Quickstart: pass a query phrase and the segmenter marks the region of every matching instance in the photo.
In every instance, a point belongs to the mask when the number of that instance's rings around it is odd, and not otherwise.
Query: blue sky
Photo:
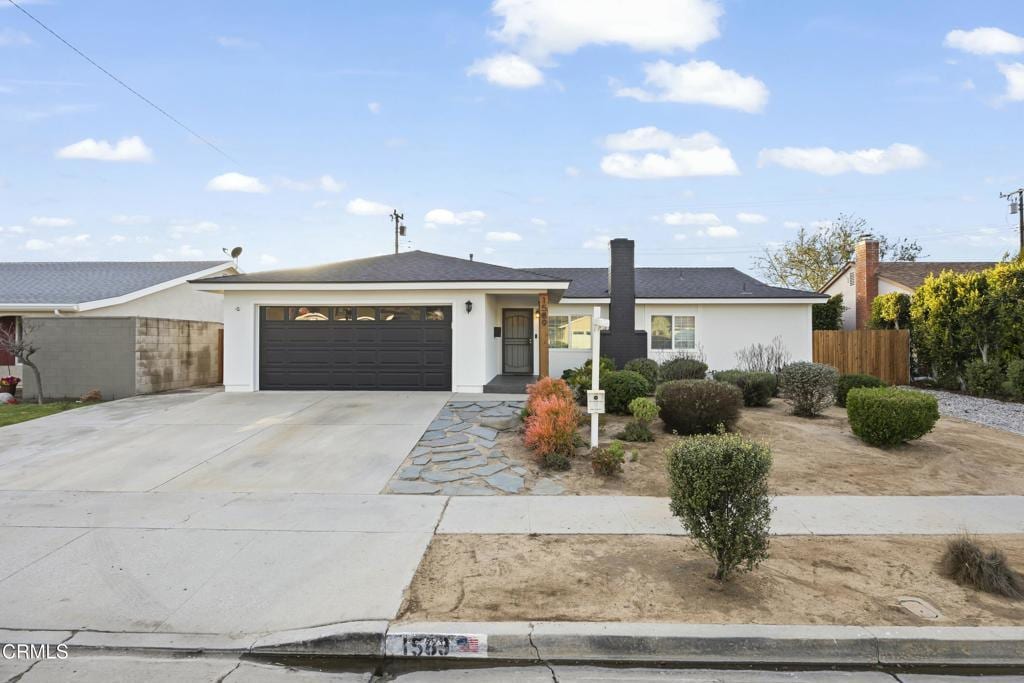
[[[917,237],[932,259],[995,259],[1016,246],[1015,222],[997,193],[1024,185],[1021,144],[1024,115],[1024,25],[1015,2],[768,2],[691,0],[499,0],[495,2],[210,2],[20,1],[40,20],[221,149],[230,159],[198,141],[99,72],[14,8],[0,0],[0,249],[5,260],[218,258],[222,247],[244,246],[244,270],[311,264],[385,253],[393,247],[387,214],[393,206],[404,212],[410,232],[404,246],[518,266],[601,265],[607,237],[628,236],[637,240],[638,261],[647,265],[732,265],[750,271],[754,254],[842,212],[860,215],[880,234]]]

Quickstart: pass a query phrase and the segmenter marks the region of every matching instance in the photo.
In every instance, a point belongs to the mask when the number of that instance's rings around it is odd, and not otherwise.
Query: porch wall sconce
[[[468,299],[465,303],[465,308],[467,313],[471,313],[473,306],[473,302],[469,300]]]

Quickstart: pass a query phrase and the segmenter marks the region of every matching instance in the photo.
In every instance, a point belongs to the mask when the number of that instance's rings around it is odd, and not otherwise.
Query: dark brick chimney
[[[626,362],[635,358],[644,358],[647,354],[647,332],[635,329],[635,307],[636,291],[633,240],[618,238],[610,241],[609,293],[610,297],[609,313],[610,329],[601,334],[601,355],[613,358],[620,370]]]
[[[866,329],[871,316],[871,306],[873,301],[878,295],[878,280],[877,275],[879,260],[879,244],[877,240],[865,238],[858,242],[855,249],[855,287],[856,297],[855,308],[857,329]]]

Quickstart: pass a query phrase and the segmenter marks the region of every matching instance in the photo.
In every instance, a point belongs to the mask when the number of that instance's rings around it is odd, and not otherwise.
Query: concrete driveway
[[[444,499],[377,495],[450,395],[446,393],[320,392],[235,394],[196,392],[124,399],[0,429],[0,629],[57,629],[181,633],[257,634],[346,621],[385,620],[393,617],[441,514]]]

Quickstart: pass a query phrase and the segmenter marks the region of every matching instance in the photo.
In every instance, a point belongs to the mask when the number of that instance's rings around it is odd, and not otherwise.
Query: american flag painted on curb
[[[395,657],[453,657],[458,658],[487,657],[487,634],[450,634],[428,633],[388,633],[385,643],[385,655]]]

